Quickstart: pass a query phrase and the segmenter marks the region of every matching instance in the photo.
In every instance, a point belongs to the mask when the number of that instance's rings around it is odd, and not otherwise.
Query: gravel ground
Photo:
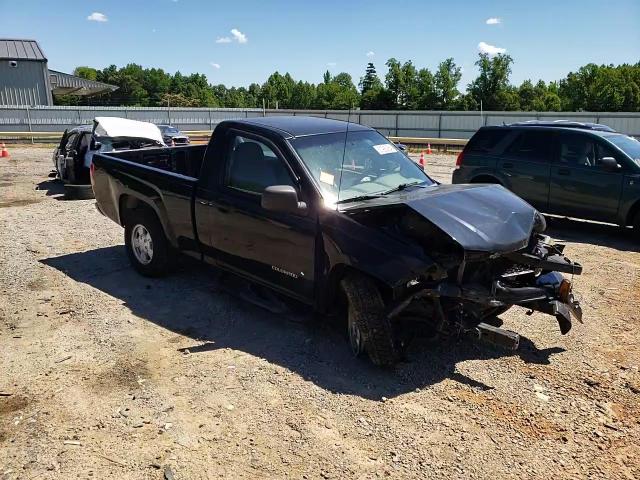
[[[127,263],[120,228],[96,212],[92,201],[62,201],[60,184],[48,179],[50,149],[11,148],[12,158],[0,162],[0,479],[116,478],[120,479],[291,478],[640,478],[640,348],[636,329],[640,324],[640,252],[627,234],[614,227],[562,219],[550,219],[550,234],[567,242],[566,254],[584,265],[585,273],[574,281],[583,303],[585,323],[562,337],[554,319],[515,308],[503,316],[506,327],[522,333],[521,350],[512,354],[463,341],[416,343],[409,352],[408,361],[387,372],[350,357],[343,332],[302,312],[279,317],[232,296],[211,270],[189,264],[168,278],[149,280],[136,275]],[[426,169],[441,181],[449,181],[455,156],[429,155]]]

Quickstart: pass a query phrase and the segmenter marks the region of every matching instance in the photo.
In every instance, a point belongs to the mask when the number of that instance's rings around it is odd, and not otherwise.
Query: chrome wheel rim
[[[350,314],[348,324],[348,330],[350,347],[353,355],[357,357],[362,354],[363,350],[363,341],[362,334],[355,321],[353,321]]]
[[[132,230],[131,237],[131,241],[132,249],[137,261],[144,265],[148,265],[153,260],[153,243],[151,235],[145,226],[137,223]]]

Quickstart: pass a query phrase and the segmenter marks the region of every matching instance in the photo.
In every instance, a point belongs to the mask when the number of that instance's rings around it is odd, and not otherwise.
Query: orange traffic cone
[[[420,157],[419,161],[419,165],[423,167],[425,166],[424,153],[424,151],[422,151]]]
[[[10,158],[10,155],[4,143],[3,144],[2,142],[1,147],[0,157],[5,158]]]
[[[430,144],[431,143],[428,143],[427,152],[427,154],[432,154],[432,150]]]

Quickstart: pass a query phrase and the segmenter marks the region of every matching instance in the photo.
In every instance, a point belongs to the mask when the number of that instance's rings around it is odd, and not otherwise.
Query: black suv
[[[517,194],[539,210],[547,213],[599,221],[634,227],[634,233],[640,239],[640,140],[614,131],[603,125],[572,122],[527,122],[508,125],[479,128],[458,157],[452,183],[495,183],[500,184]]]

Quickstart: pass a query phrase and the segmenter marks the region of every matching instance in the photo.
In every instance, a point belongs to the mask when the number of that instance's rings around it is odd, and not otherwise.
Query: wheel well
[[[639,200],[634,204],[633,204],[628,213],[625,224],[627,226],[633,225],[634,220],[636,215],[637,215],[640,210],[640,200]]]
[[[124,227],[127,217],[128,213],[137,210],[147,210],[151,212],[157,216],[154,210],[146,203],[133,196],[124,194],[120,197],[119,202],[119,214],[120,224]]]
[[[372,280],[380,292],[385,303],[391,302],[393,294],[392,289],[382,281],[362,271],[347,265],[341,264],[333,268],[330,274],[327,284],[328,291],[326,297],[326,309],[329,310],[334,306],[346,305],[346,300],[339,283],[347,276],[352,274],[364,276]]]
[[[497,184],[502,185],[502,181],[501,183],[496,177],[489,175],[484,174],[486,175],[480,175],[471,179],[470,183],[482,183]]]

